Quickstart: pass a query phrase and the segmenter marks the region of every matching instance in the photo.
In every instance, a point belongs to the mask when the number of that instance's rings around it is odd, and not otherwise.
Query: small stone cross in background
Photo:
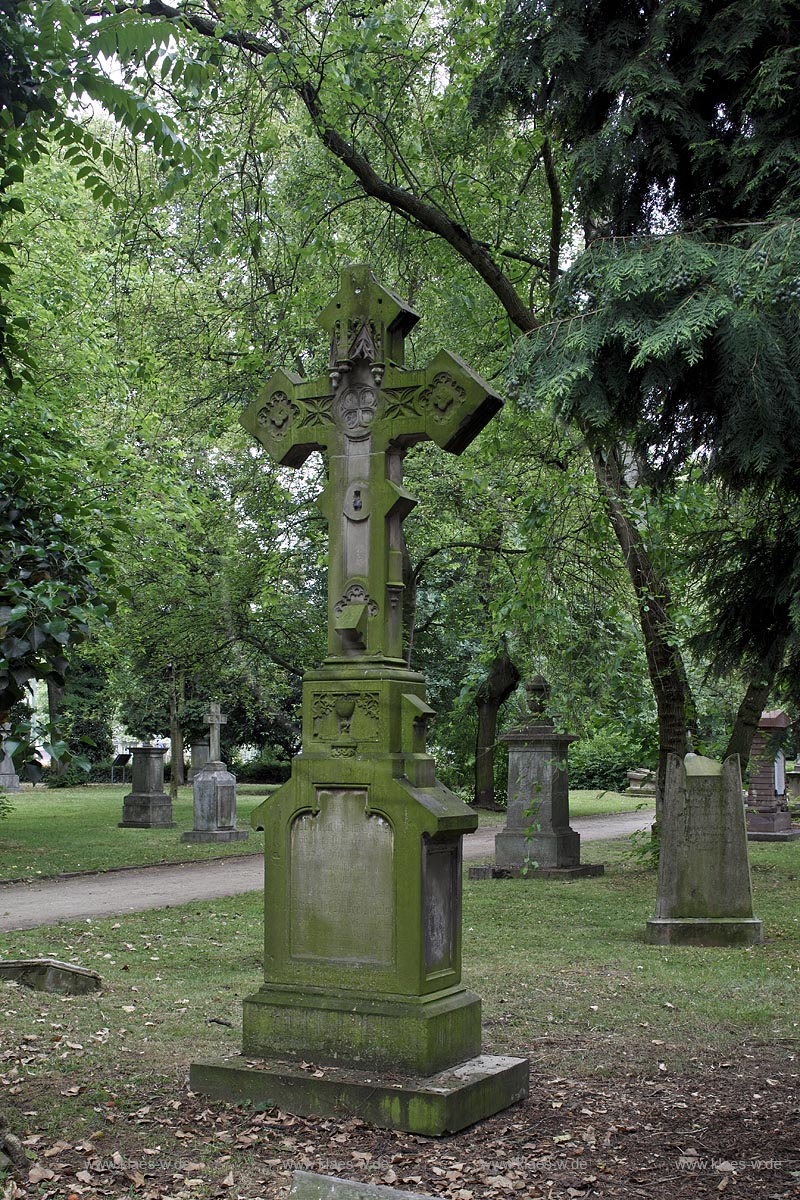
[[[210,726],[209,739],[210,746],[209,761],[214,762],[221,761],[220,735],[221,726],[227,723],[227,716],[221,713],[219,701],[210,702],[208,713],[204,716],[204,722]]]

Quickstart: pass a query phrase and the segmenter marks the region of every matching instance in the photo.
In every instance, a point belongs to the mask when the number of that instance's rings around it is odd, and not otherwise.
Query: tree
[[[521,389],[532,403],[552,405],[561,416],[577,422],[605,461],[598,475],[607,486],[610,517],[616,522],[627,460],[604,449],[621,436],[644,486],[663,487],[699,463],[740,519],[705,539],[701,572],[707,622],[695,642],[720,671],[745,662],[753,674],[728,746],[747,757],[754,726],[784,657],[784,683],[796,692],[797,614],[800,556],[796,511],[800,387],[798,261],[794,235],[800,166],[800,140],[792,98],[799,78],[800,17],[791,3],[697,3],[581,6],[567,1],[547,6],[513,2],[506,9],[495,60],[475,93],[476,110],[485,116],[512,107],[564,146],[570,167],[575,208],[586,244],[556,288],[553,320],[532,333],[524,348]],[[631,537],[627,551],[638,590],[667,611],[671,600],[664,588],[654,589],[641,556],[641,539]],[[689,726],[689,692],[679,685],[674,695],[675,716]]]

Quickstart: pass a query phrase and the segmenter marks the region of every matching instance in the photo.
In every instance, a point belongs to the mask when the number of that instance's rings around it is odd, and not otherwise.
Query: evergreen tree
[[[472,98],[477,118],[494,118],[511,108],[565,148],[573,204],[585,242],[555,288],[553,319],[532,333],[522,349],[518,388],[532,404],[546,404],[578,424],[599,451],[620,437],[629,446],[639,479],[660,488],[697,463],[730,501],[739,521],[709,537],[702,563],[708,623],[696,641],[721,670],[742,659],[755,668],[763,700],[786,646],[785,681],[797,680],[795,619],[800,595],[800,534],[794,506],[800,481],[800,257],[797,240],[800,134],[795,98],[800,77],[800,11],[785,0],[717,2],[581,3],[557,0],[547,5],[517,0],[507,6],[492,66],[484,72]],[[730,745],[746,750],[750,744],[738,729]]]

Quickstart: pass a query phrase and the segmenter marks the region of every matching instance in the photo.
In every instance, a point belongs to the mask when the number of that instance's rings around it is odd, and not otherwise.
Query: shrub
[[[238,783],[281,783],[286,781],[291,773],[291,764],[287,762],[280,762],[273,760],[265,760],[257,759],[240,764],[234,763],[230,769],[236,776]]]
[[[589,738],[580,740],[571,747],[569,757],[569,784],[573,788],[599,789],[621,791],[627,787],[627,772],[634,767],[647,766],[649,756],[639,741],[621,732],[603,730]]]

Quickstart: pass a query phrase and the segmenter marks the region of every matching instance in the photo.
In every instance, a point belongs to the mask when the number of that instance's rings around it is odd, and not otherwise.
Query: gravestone
[[[194,825],[193,830],[182,834],[180,841],[190,843],[247,841],[249,831],[236,829],[236,778],[226,767],[221,758],[220,739],[220,727],[227,722],[227,717],[221,713],[219,702],[211,702],[204,722],[210,726],[208,749],[210,754],[204,766],[193,774],[193,805]]]
[[[668,755],[665,784],[655,917],[647,923],[646,939],[652,944],[747,945],[762,941],[762,922],[753,916],[752,895],[739,758],[734,754],[723,763],[690,753],[682,760],[675,754]]]
[[[193,782],[196,773],[204,767],[208,763],[210,756],[210,747],[208,739],[195,741],[191,743],[191,763],[189,773],[189,780]]]
[[[580,835],[569,826],[568,746],[577,738],[571,735],[557,733],[545,710],[550,691],[546,680],[537,675],[526,687],[531,719],[526,725],[513,730],[500,739],[509,745],[507,817],[505,826],[495,837],[495,865],[488,867],[470,867],[470,879],[521,877],[530,878],[554,877],[571,878],[602,875],[605,869],[601,864],[580,864]]]
[[[100,990],[102,984],[100,975],[95,971],[51,958],[40,959],[0,960],[0,979],[14,982],[32,989],[49,993],[59,993],[67,995],[80,995]]]
[[[11,731],[10,722],[0,726],[0,790],[9,793],[21,792],[20,779],[15,770],[12,758],[5,750],[5,743]]]
[[[164,791],[164,765],[165,747],[137,746],[130,749],[133,757],[131,792],[123,798],[123,818],[119,826],[125,828],[173,828],[171,797]]]
[[[629,794],[639,794],[651,796],[655,796],[656,790],[655,777],[654,772],[645,768],[635,768],[627,771],[628,785],[626,791]]]
[[[772,710],[763,712],[753,739],[750,758],[750,778],[747,801],[747,819],[748,839],[752,841],[784,842],[800,839],[800,827],[793,826],[788,800],[784,750],[782,745],[791,722],[783,710]]]
[[[433,1200],[432,1197],[384,1186],[327,1176],[295,1170],[288,1200]]]
[[[250,821],[265,831],[265,911],[264,984],[244,1001],[242,1061],[193,1064],[190,1077],[193,1091],[264,1107],[275,1104],[300,1114],[356,1115],[373,1123],[432,1135],[463,1128],[527,1094],[527,1060],[481,1056],[481,1001],[461,983],[462,835],[477,828],[477,816],[438,780],[425,741],[432,709],[426,704],[424,678],[406,667],[403,652],[403,521],[416,502],[403,485],[402,461],[411,445],[428,438],[452,453],[462,452],[502,404],[498,395],[459,359],[443,350],[425,370],[404,369],[404,340],[419,318],[361,265],[343,270],[340,289],[320,318],[331,339],[329,373],[311,382],[278,370],[241,420],[279,463],[300,467],[314,450],[327,450],[328,481],[319,503],[329,522],[328,655],[322,667],[304,675],[301,753],[293,760],[291,778],[256,809]]]

